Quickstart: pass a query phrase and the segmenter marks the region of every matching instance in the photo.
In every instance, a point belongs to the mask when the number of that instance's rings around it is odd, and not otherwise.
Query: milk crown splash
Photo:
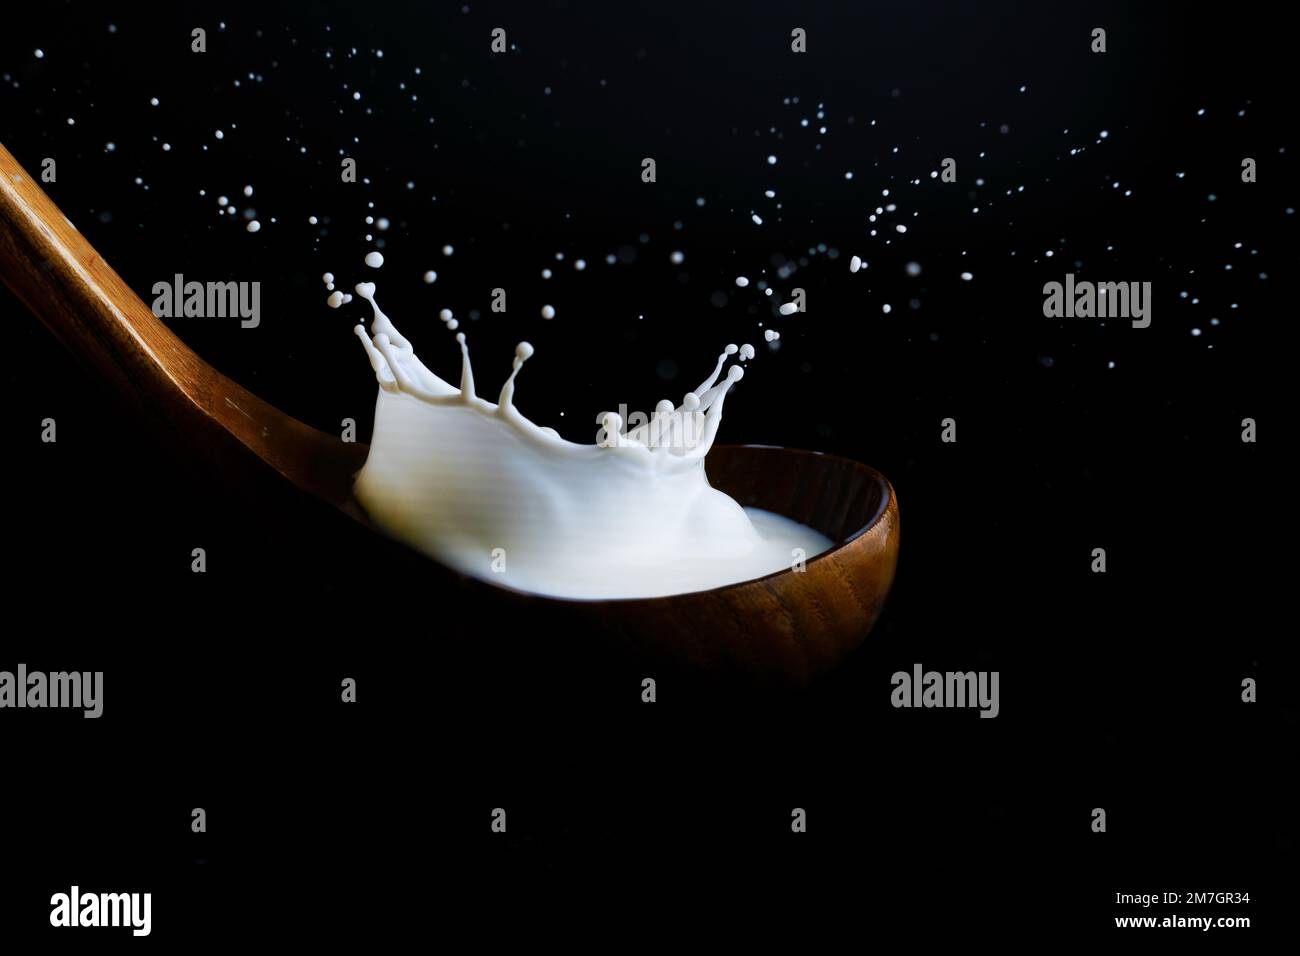
[[[681,407],[660,401],[650,421],[628,432],[618,413],[610,412],[601,416],[601,440],[591,446],[564,441],[553,428],[538,426],[517,411],[513,402],[516,379],[524,363],[535,353],[527,341],[517,344],[512,370],[495,405],[477,396],[465,333],[456,334],[462,357],[461,387],[455,388],[427,369],[375,300],[376,283],[362,282],[354,290],[372,306],[373,316],[370,334],[361,323],[353,329],[364,345],[382,391],[409,395],[435,406],[464,405],[498,416],[524,434],[549,444],[588,453],[594,448],[621,449],[634,456],[645,452],[670,453],[678,468],[703,459],[714,441],[728,388],[745,375],[741,365],[730,366],[722,384],[717,384],[729,357],[738,356],[741,361],[754,357],[753,346],[727,345],[710,376],[695,390],[685,394]],[[661,468],[670,466],[653,455],[649,460]]]
[[[753,347],[728,345],[710,376],[678,406],[661,401],[649,421],[628,431],[617,413],[603,414],[600,441],[592,446],[566,441],[553,428],[537,426],[513,404],[518,374],[534,350],[526,341],[517,345],[512,368],[495,404],[478,396],[465,333],[456,333],[462,360],[459,388],[431,372],[375,301],[375,283],[362,282],[354,289],[373,309],[371,329],[355,326],[379,383],[373,438],[367,462],[357,477],[355,493],[366,510],[391,533],[461,572],[527,591],[577,598],[654,596],[707,589],[788,568],[794,546],[811,556],[830,544],[825,538],[784,518],[746,510],[707,483],[703,462],[718,430],[728,388],[743,376],[743,369],[727,360],[752,358]]]

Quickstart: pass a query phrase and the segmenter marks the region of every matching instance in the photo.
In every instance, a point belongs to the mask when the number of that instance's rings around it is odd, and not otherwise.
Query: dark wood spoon
[[[899,521],[895,491],[884,477],[865,465],[817,453],[762,446],[718,446],[711,451],[705,465],[711,483],[743,504],[779,513],[818,529],[837,545],[807,562],[804,571],[784,571],[759,579],[702,592],[650,599],[579,601],[542,597],[490,585],[429,563],[477,602],[508,607],[515,620],[531,620],[548,630],[587,635],[640,657],[685,663],[690,669],[741,676],[746,682],[800,684],[829,669],[859,645],[878,617],[893,580],[898,555]],[[76,357],[161,428],[172,442],[203,457],[236,478],[280,480],[379,532],[352,496],[353,478],[366,459],[367,447],[319,431],[281,412],[214,369],[180,341],[96,252],[15,158],[0,144],[0,276]]]

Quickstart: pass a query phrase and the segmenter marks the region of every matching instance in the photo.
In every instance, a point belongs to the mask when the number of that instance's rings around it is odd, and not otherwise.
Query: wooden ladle
[[[800,684],[829,669],[859,645],[878,617],[895,574],[899,536],[898,508],[894,489],[884,477],[865,465],[817,453],[762,446],[718,446],[710,452],[705,466],[711,483],[742,503],[788,516],[828,535],[837,546],[807,561],[804,571],[784,571],[739,584],[666,598],[582,601],[541,597],[483,583],[430,563],[430,573],[449,576],[468,598],[501,604],[545,627],[584,633],[643,657],[670,659],[696,670],[739,675],[749,682]],[[0,144],[0,273],[8,286],[77,358],[162,429],[169,440],[203,457],[234,477],[278,481],[327,503],[379,533],[352,495],[353,478],[366,459],[367,447],[318,431],[281,412],[211,367],[178,339],[98,254],[15,159]]]

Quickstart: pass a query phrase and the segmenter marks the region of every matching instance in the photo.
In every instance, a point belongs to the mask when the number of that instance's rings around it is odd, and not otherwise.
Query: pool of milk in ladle
[[[550,596],[591,599],[653,597],[710,589],[787,569],[831,547],[832,541],[817,531],[770,512],[745,508],[707,483],[703,460],[717,433],[728,388],[744,374],[740,365],[727,362],[752,357],[753,348],[729,345],[704,383],[676,406],[662,401],[647,424],[628,430],[617,414],[606,414],[597,445],[573,443],[523,417],[513,403],[516,377],[533,350],[526,342],[517,347],[513,368],[495,404],[477,396],[464,333],[456,334],[463,358],[459,388],[432,374],[375,301],[374,283],[359,283],[355,290],[374,309],[371,330],[356,326],[380,386],[369,456],[354,485],[356,496],[373,519],[394,536],[459,571],[493,583]],[[329,303],[336,307],[352,297],[333,294]]]

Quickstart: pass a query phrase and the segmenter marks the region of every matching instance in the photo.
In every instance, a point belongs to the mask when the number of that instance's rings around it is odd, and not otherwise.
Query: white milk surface
[[[356,479],[355,494],[372,518],[391,534],[454,569],[489,582],[550,596],[588,599],[654,597],[710,589],[783,570],[832,546],[823,534],[776,514],[743,507],[707,483],[703,460],[716,435],[728,387],[744,375],[740,364],[726,365],[753,357],[752,346],[727,346],[710,377],[677,406],[661,401],[648,422],[628,431],[617,414],[606,414],[599,444],[572,443],[526,419],[513,404],[516,377],[533,350],[526,342],[518,345],[511,373],[495,404],[477,396],[464,333],[456,335],[463,357],[459,388],[432,374],[375,302],[373,283],[359,283],[354,290],[371,304],[374,315],[370,332],[356,325],[380,386],[368,460]],[[443,323],[454,329],[449,313]]]

